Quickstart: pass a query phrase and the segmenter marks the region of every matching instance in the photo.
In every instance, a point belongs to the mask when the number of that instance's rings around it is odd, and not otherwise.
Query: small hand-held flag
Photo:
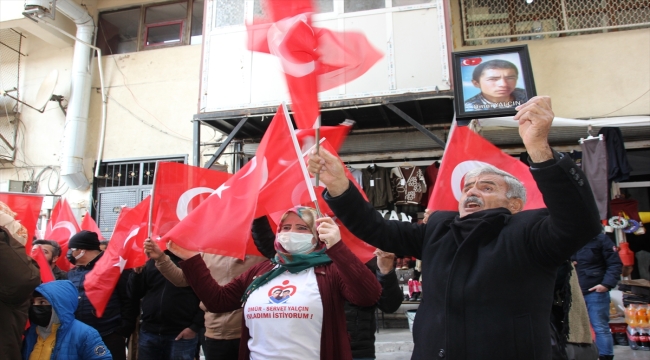
[[[149,205],[148,196],[132,209],[122,208],[107,248],[103,255],[95,264],[93,270],[86,275],[84,286],[87,297],[95,309],[98,317],[101,317],[121,275],[124,270],[145,265],[146,257],[143,251],[143,246],[146,235]]]
[[[51,215],[47,230],[45,234],[45,239],[54,240],[60,245],[62,254],[66,254],[68,250],[68,243],[70,238],[81,230],[74,215],[70,206],[64,198],[61,198],[54,208]],[[57,260],[57,266],[62,270],[67,271],[73,267],[64,255]]]

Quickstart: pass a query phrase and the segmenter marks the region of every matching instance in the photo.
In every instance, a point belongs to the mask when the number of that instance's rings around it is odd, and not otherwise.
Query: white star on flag
[[[231,187],[229,186],[225,186],[227,185],[223,184],[213,192],[213,194],[217,194],[219,197],[220,199],[222,196],[222,192]]]
[[[120,254],[119,259],[117,264],[112,265],[120,268],[120,273],[122,273],[127,262],[126,258],[125,260]]]

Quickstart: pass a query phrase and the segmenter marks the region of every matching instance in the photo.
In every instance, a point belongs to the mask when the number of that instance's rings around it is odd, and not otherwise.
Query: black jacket
[[[612,289],[617,285],[622,269],[622,263],[618,254],[615,250],[615,246],[611,239],[606,234],[599,234],[590,241],[570,258],[577,263],[575,266],[579,282],[583,295],[588,294],[590,288],[600,284]]]
[[[347,330],[349,334],[353,358],[375,358],[375,334],[377,326],[376,322],[375,309],[378,308],[385,313],[393,313],[400,307],[403,299],[403,293],[394,270],[385,275],[381,274],[376,264],[376,258],[373,258],[366,264],[376,275],[382,287],[381,297],[375,306],[367,307],[362,307],[346,302],[344,306],[346,315]]]
[[[134,331],[138,305],[128,295],[128,278],[132,270],[128,269],[121,274],[117,284],[107,304],[104,312],[101,318],[96,317],[96,311],[86,295],[84,286],[86,275],[92,270],[99,259],[103,256],[104,252],[101,252],[97,257],[84,266],[76,266],[68,272],[68,278],[76,287],[79,293],[79,302],[75,314],[75,318],[94,328],[99,332],[101,336],[105,336],[115,332],[124,337],[128,337]]]
[[[335,199],[325,192],[324,197],[330,207],[351,232],[361,239],[386,251],[404,254],[422,259],[423,297],[414,323],[413,334],[415,346],[412,359],[530,359],[545,360],[551,357],[549,321],[557,267],[601,231],[597,210],[590,187],[583,174],[568,156],[554,154],[556,158],[540,164],[533,164],[532,174],[543,196],[548,209],[523,211],[513,215],[504,207],[477,212],[460,219],[457,212],[441,211],[432,213],[427,224],[411,224],[399,221],[384,220],[353,186]]]
[[[628,162],[627,155],[621,130],[617,127],[602,127],[598,133],[604,135],[606,144],[608,169],[608,180],[618,182],[628,180],[633,169]]]
[[[148,260],[141,273],[133,273],[129,280],[129,288],[131,296],[136,299],[142,299],[141,329],[146,332],[164,335],[177,335],[187,327],[198,333],[204,325],[204,311],[199,308],[200,301],[191,287],[177,287],[164,277],[156,267],[154,260]],[[181,260],[167,250],[165,252],[177,266]]]
[[[67,280],[67,272],[66,272],[62,270],[57,266],[55,265],[52,269],[53,274],[55,278],[55,280]]]

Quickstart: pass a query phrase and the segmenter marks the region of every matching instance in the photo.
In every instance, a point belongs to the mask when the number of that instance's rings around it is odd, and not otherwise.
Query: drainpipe
[[[92,76],[91,71],[91,48],[77,41],[74,48],[71,76],[72,77],[70,101],[69,101],[64,129],[63,148],[63,155],[61,163],[61,176],[69,187],[76,190],[86,190],[90,186],[83,169],[84,149],[86,142]],[[95,25],[92,18],[85,9],[70,0],[57,0],[56,6],[58,10],[73,21],[77,26],[76,37],[87,43],[92,43],[94,38]]]
[[[84,150],[86,139],[92,77],[91,72],[91,48],[85,45],[93,42],[95,27],[93,19],[85,9],[71,0],[56,0],[51,3],[57,8],[49,10],[43,5],[50,1],[27,0],[25,9],[37,7],[47,12],[56,10],[72,20],[77,25],[76,38],[80,40],[75,42],[71,75],[71,91],[64,128],[63,146],[61,164],[61,176],[69,188],[76,190],[86,190],[89,186],[89,182],[84,173],[83,166]]]

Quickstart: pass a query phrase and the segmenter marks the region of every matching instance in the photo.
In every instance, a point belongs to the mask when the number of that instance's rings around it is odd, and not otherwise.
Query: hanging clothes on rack
[[[365,192],[365,188],[363,188],[363,174],[362,170],[358,169],[348,166],[348,168],[355,180],[362,188]]]
[[[602,127],[598,133],[604,135],[608,153],[608,158],[609,180],[617,182],[628,180],[631,172],[633,170],[628,161],[623,138],[620,128],[616,127]]]
[[[437,178],[440,165],[439,161],[435,161],[434,163],[427,167],[424,173],[425,182],[427,186],[427,191],[423,195],[420,204],[422,206],[426,209],[428,205],[430,197],[431,197],[435,184]]]
[[[602,135],[596,137],[590,136],[579,140],[582,152],[582,168],[588,180],[597,205],[601,220],[608,219],[608,166],[606,145]]]
[[[369,202],[377,209],[383,209],[393,202],[393,195],[392,193],[389,175],[390,171],[388,168],[380,167],[373,164],[362,170],[363,180],[362,185]]]
[[[425,181],[423,172],[419,167],[411,165],[412,166],[399,166],[392,169],[390,173],[390,177],[392,185],[393,195],[395,201],[395,205],[419,205],[421,199],[423,195],[427,190],[427,185]]]

